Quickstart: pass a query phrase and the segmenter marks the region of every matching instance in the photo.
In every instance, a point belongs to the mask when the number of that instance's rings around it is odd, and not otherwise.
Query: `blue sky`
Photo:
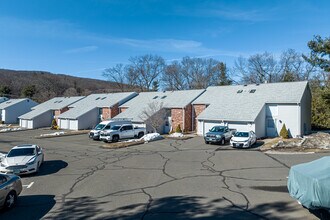
[[[20,70],[39,70],[90,78],[103,79],[102,74],[103,69],[113,66],[118,63],[127,63],[129,57],[147,54],[156,54],[161,56],[169,62],[186,56],[197,57],[211,57],[227,63],[229,67],[233,65],[234,60],[240,56],[247,57],[253,54],[267,51],[277,55],[290,48],[303,53],[308,53],[307,42],[312,39],[313,35],[330,36],[330,1],[326,0],[311,1],[299,0],[269,0],[257,1],[239,0],[235,1],[213,0],[196,1],[192,0],[167,0],[163,1],[151,0],[132,1],[119,0],[1,0],[0,7],[0,68]]]

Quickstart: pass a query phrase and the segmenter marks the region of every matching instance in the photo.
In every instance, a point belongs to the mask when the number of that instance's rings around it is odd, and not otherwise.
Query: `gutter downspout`
[[[298,135],[301,136],[302,136],[301,127],[301,107],[300,103],[297,103],[298,107]]]
[[[194,109],[192,104],[190,104],[191,106],[191,131],[194,131]]]
[[[182,108],[183,112],[183,124],[182,133],[185,129],[185,108],[186,107]]]

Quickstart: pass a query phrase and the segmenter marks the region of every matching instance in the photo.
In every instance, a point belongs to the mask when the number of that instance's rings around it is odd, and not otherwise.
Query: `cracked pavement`
[[[17,206],[12,210],[0,213],[0,218],[13,219],[152,219],[305,219],[317,219],[314,215],[310,213],[289,196],[286,187],[286,183],[289,169],[292,165],[313,160],[327,155],[325,154],[293,155],[266,155],[256,149],[248,150],[242,150],[232,149],[228,146],[206,145],[201,137],[184,140],[178,140],[166,139],[146,144],[117,149],[101,149],[102,142],[89,140],[87,135],[80,135],[39,139],[32,138],[45,131],[41,130],[25,131],[0,134],[0,151],[7,151],[14,145],[25,143],[37,143],[45,149],[45,163],[40,170],[40,174],[21,177],[24,185],[34,181],[33,187],[24,190],[19,198]]]

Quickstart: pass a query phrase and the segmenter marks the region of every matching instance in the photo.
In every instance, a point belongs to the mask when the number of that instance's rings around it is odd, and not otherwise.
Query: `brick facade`
[[[102,120],[105,120],[110,119],[114,117],[119,114],[119,107],[118,103],[116,104],[111,107],[106,107],[102,108]]]
[[[128,107],[121,107],[120,109],[120,113],[125,112],[123,111],[127,110]]]
[[[188,104],[184,109],[180,108],[173,108],[172,107],[171,112],[172,128],[174,132],[175,130],[180,123],[180,125],[181,129],[186,132],[188,131],[192,131],[192,105]]]
[[[204,104],[195,104],[197,105],[193,105],[193,109],[194,123],[193,128],[196,132],[197,130],[197,116],[206,109],[207,106]]]
[[[69,110],[69,107],[64,107],[64,108],[56,110],[54,110],[54,116],[56,120],[57,124],[58,122],[58,116],[63,113]]]

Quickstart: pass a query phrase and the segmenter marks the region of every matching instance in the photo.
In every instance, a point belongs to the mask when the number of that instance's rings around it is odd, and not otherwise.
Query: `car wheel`
[[[222,138],[220,144],[223,145],[225,144],[225,140],[226,139]]]
[[[11,191],[7,196],[5,201],[4,206],[5,209],[9,209],[13,207],[16,203],[17,199],[17,195],[15,191]]]
[[[138,134],[138,138],[141,138],[145,135],[143,134],[145,133],[141,132],[139,133]]]
[[[39,171],[40,165],[39,161],[36,168],[36,173],[40,172]]]
[[[112,142],[118,142],[119,138],[117,135],[116,135],[112,137]]]
[[[204,142],[207,144],[209,144],[209,142],[207,141]]]

